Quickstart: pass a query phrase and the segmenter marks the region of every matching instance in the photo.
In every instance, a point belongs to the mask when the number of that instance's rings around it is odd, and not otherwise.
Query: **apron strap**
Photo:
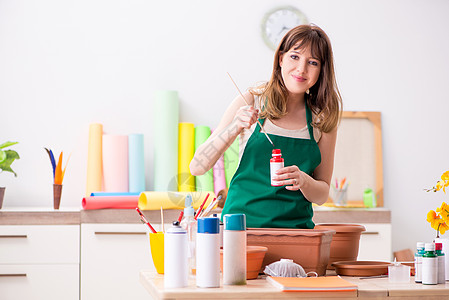
[[[312,115],[311,111],[308,106],[307,103],[307,101],[305,101],[306,116],[308,131],[309,131],[310,139],[315,141],[313,131],[312,120]]]

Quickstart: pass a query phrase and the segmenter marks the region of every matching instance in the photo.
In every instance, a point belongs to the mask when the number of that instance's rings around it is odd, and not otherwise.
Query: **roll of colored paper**
[[[135,192],[139,193],[145,190],[145,173],[144,150],[144,134],[132,134],[128,136],[128,144],[129,150],[128,154],[129,158],[129,192]]]
[[[209,192],[214,190],[213,169],[209,169],[205,174],[195,177],[195,181],[196,191],[204,191]],[[208,139],[211,134],[211,131],[209,127],[200,125],[195,127],[195,152],[197,151],[198,147],[202,144]]]
[[[97,196],[86,197],[82,199],[82,206],[84,210],[93,209],[135,209],[138,204],[138,200],[139,196]]]
[[[222,155],[217,162],[215,164],[213,168],[214,186],[214,191],[217,196],[221,190],[227,189],[226,188],[226,182],[224,166],[224,159]]]
[[[160,208],[164,209],[183,209],[185,204],[185,198],[188,194],[192,195],[193,205],[192,203],[194,209],[198,209],[206,198],[209,193],[209,196],[204,206],[206,208],[215,197],[215,194],[212,192],[159,192],[147,191],[141,193],[139,197],[138,205],[139,209],[144,210],[160,210]]]
[[[103,128],[102,124],[94,123],[95,124],[90,124],[89,129],[88,150],[87,165],[86,196],[89,196],[93,192],[97,192],[102,191],[102,142]]]
[[[226,186],[229,188],[230,183],[237,169],[237,167],[239,163],[239,137],[237,137],[228,149],[225,151],[224,156],[225,178],[226,176]]]
[[[128,137],[127,135],[111,135],[105,134],[103,137],[103,165],[104,187],[104,191],[109,192],[128,192]]]
[[[178,93],[175,91],[157,91],[154,95],[154,99],[152,109],[152,116],[154,148],[154,160],[153,164],[154,172],[154,191],[177,191],[178,188],[176,180],[178,172],[178,134],[179,112],[179,104]]]
[[[189,166],[192,159],[194,155],[194,123],[179,123],[179,129],[178,152],[178,191],[182,192],[186,192],[195,191],[195,177],[191,175]]]

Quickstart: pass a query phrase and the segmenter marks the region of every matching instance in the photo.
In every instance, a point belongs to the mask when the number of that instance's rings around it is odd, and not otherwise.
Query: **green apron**
[[[231,181],[222,215],[237,213],[244,213],[246,217],[247,227],[260,228],[314,228],[312,203],[306,199],[300,190],[296,191],[287,190],[285,186],[277,187],[271,186],[270,175],[270,161],[273,148],[258,124],[247,143],[238,168]],[[311,110],[306,106],[306,113],[307,123],[310,139],[294,138],[269,134],[276,148],[281,149],[285,167],[297,164],[300,170],[312,176],[313,171],[321,162],[321,154],[313,134]],[[263,125],[265,119],[258,119]]]

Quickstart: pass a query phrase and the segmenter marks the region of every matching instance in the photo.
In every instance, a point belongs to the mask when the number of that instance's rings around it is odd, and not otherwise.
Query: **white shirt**
[[[310,139],[310,136],[307,125],[301,129],[286,129],[278,126],[273,123],[267,118],[263,124],[264,129],[267,133],[275,135],[287,137],[296,138]],[[248,129],[244,129],[239,136],[239,161],[240,161],[247,143],[247,142],[257,126],[257,122]],[[313,131],[315,142],[316,140],[317,144],[321,137],[321,131],[313,126]],[[260,109],[259,101],[257,96],[255,96],[254,107]],[[312,118],[315,119],[316,117],[312,112]]]

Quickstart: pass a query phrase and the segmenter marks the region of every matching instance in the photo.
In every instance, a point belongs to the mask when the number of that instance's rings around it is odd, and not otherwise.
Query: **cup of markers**
[[[345,206],[347,205],[347,201],[348,195],[347,197],[348,185],[349,185],[345,178],[344,178],[340,181],[337,179],[335,179],[335,184],[331,185],[332,189],[332,199],[335,206]]]

